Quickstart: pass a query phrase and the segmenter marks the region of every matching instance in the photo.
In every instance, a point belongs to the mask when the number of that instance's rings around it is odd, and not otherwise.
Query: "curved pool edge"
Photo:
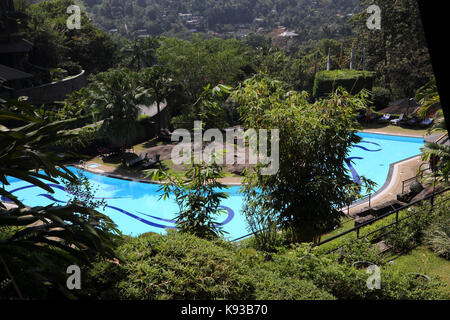
[[[377,131],[368,131],[365,130],[361,131],[357,131],[360,133],[365,133],[389,136],[402,137],[413,138],[417,138],[422,139],[426,136],[422,135],[404,134],[397,133],[391,132],[393,133],[389,133]]]
[[[73,163],[68,165],[85,171],[93,174],[97,174],[108,177],[118,179],[141,183],[160,185],[164,184],[166,182],[160,182],[146,179],[129,177],[120,174],[116,174],[99,170],[88,168],[77,163]],[[389,164],[389,170],[387,179],[384,183],[383,186],[372,195],[375,196],[384,190],[390,184],[392,177],[392,166],[419,156],[420,154],[404,159],[400,160],[394,163]],[[374,132],[368,131],[362,130],[364,131],[358,131],[358,133],[375,135],[397,137],[421,139],[424,139],[424,136],[420,136],[391,133]],[[242,186],[242,177],[240,182],[221,182],[225,185],[230,186]],[[354,207],[355,205],[359,205],[363,202],[368,202],[368,200],[361,200],[354,203],[351,207]]]
[[[416,159],[419,161],[422,159],[420,154],[407,158],[394,163],[390,164],[389,169],[388,176],[385,182],[381,188],[371,195],[371,202],[375,202],[382,197],[398,182],[405,181],[400,179],[400,175],[398,172],[400,164],[401,165],[412,160]],[[369,202],[369,199],[366,198],[358,201],[352,204],[349,208],[354,210],[359,207],[363,206]],[[346,213],[349,214],[349,212]]]
[[[145,179],[137,178],[130,177],[118,174],[111,173],[109,172],[101,171],[94,169],[87,168],[79,164],[76,164],[72,163],[65,166],[70,167],[74,167],[81,170],[94,174],[96,174],[111,178],[129,181],[141,183],[151,184],[158,185],[162,185],[166,182],[162,182]],[[225,182],[221,182],[225,185],[230,186],[240,186],[243,184],[241,183]]]

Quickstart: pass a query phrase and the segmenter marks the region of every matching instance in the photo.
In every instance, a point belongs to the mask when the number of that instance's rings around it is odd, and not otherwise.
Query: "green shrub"
[[[318,255],[318,250],[311,250],[310,244],[298,245],[290,249],[282,249],[269,260],[265,259],[264,253],[251,248],[238,248],[233,244],[221,240],[217,241],[202,240],[193,236],[170,231],[167,236],[155,234],[146,234],[136,238],[128,238],[118,249],[120,264],[104,260],[96,262],[89,271],[90,278],[84,283],[90,288],[87,295],[92,298],[96,297],[104,299],[242,299],[286,300],[383,299],[442,299],[441,283],[433,278],[429,281],[399,272],[392,266],[383,264],[376,250],[372,249],[368,243],[363,241],[346,245],[345,249],[348,253],[344,259],[340,259],[339,255]],[[367,286],[367,280],[371,274],[367,273],[365,264],[353,264],[359,261],[368,261],[379,265],[381,273],[381,289],[370,290]]]
[[[263,271],[259,271],[258,275],[260,280],[255,283],[256,287],[256,294],[255,298],[259,300],[336,300],[335,297],[326,291],[315,286],[313,282],[291,277],[280,277],[279,274],[275,273],[271,270],[265,270]]]
[[[401,253],[410,251],[411,250],[423,242],[425,231],[429,227],[436,215],[435,212],[432,212],[430,203],[423,204],[425,205],[409,208],[406,212],[410,217],[400,223],[398,228],[397,228],[391,233],[387,235],[386,242],[391,246],[393,251]]]
[[[60,68],[61,68],[67,71],[69,76],[74,76],[80,74],[82,71],[82,67],[77,63],[70,61],[64,61],[59,64]]]
[[[103,263],[97,265],[95,269],[105,271],[95,273],[93,282],[106,283],[110,277],[117,280],[112,287],[115,290],[108,295],[126,299],[245,299],[251,296],[253,291],[253,286],[248,275],[248,271],[232,252],[229,245],[219,241],[214,242],[200,239],[190,235],[169,231],[167,236],[155,234],[144,235],[129,240],[117,250],[121,261],[120,273],[117,268]]]
[[[435,220],[429,228],[425,231],[425,235],[424,242],[435,252],[446,259],[450,259],[450,209],[444,215]]]
[[[385,88],[378,87],[374,87],[372,90],[372,100],[377,111],[384,108],[388,106],[388,105],[391,100],[391,94],[389,90]]]
[[[332,92],[341,87],[345,88],[347,92],[354,94],[359,93],[363,89],[372,90],[375,75],[373,72],[352,70],[335,70],[331,71],[321,71],[316,74],[313,91],[313,97],[317,99],[328,96]]]
[[[429,280],[423,277],[412,274],[396,271],[392,266],[387,266],[381,269],[381,290],[378,292],[374,292],[377,299],[400,300],[429,300],[448,299],[447,294],[443,293],[442,289],[446,285],[435,277],[430,277]]]
[[[425,281],[421,278],[415,278],[396,271],[390,266],[383,265],[379,256],[374,256],[375,252],[371,252],[365,255],[363,248],[367,248],[368,243],[362,242],[345,247],[350,254],[347,260],[339,261],[335,255],[317,255],[316,250],[310,251],[308,246],[299,246],[294,249],[276,255],[271,263],[273,274],[278,274],[281,279],[293,279],[290,281],[305,281],[309,282],[318,289],[326,292],[339,300],[358,299],[438,299],[443,297],[440,288],[444,285],[439,281],[433,278],[429,281]],[[380,269],[381,283],[380,289],[369,289],[366,282],[371,274],[366,271],[367,264],[353,264],[359,261],[368,261],[378,265]]]

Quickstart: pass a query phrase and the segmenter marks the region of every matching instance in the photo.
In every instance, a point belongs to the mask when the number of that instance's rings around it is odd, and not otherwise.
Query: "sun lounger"
[[[136,158],[132,160],[128,161],[127,166],[130,167],[134,167],[136,166],[147,159],[148,157],[147,153],[141,153],[138,158]]]
[[[159,154],[155,154],[152,159],[153,160],[149,160],[140,165],[139,168],[142,170],[147,169],[160,162],[160,156]]]
[[[391,120],[390,123],[394,125],[398,125],[400,122],[404,121],[404,114],[401,114],[399,118],[397,119]]]
[[[420,121],[420,125],[424,126],[428,126],[433,123],[434,120],[432,118],[428,118],[426,119],[421,122]]]
[[[413,126],[414,125],[418,122],[418,120],[414,118],[410,119],[408,122],[407,120],[407,125]]]
[[[390,120],[391,116],[391,114],[386,114],[377,121],[385,122]]]

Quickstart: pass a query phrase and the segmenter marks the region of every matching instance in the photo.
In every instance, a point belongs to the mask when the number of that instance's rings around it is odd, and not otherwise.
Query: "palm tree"
[[[124,61],[123,66],[131,69],[137,71],[141,70],[142,68],[146,68],[151,67],[157,63],[156,49],[160,46],[159,39],[155,37],[156,38],[151,38],[137,39],[128,43],[122,51],[123,59]]]
[[[437,89],[436,80],[432,80],[422,87],[417,91],[415,99],[419,102],[421,106],[419,109],[418,113],[421,118],[426,118],[431,108],[436,105],[440,105],[440,96]],[[437,131],[442,131],[447,130],[446,121],[443,114],[442,109],[439,115],[430,131],[430,132]]]
[[[7,287],[0,287],[0,295],[10,298],[43,298],[42,294],[58,291],[69,297],[74,297],[65,288],[67,267],[74,264],[85,265],[98,254],[108,257],[113,257],[113,241],[119,233],[111,219],[91,208],[86,208],[78,204],[71,204],[63,206],[28,207],[19,199],[5,188],[13,177],[27,182],[31,185],[53,193],[53,188],[46,183],[59,184],[57,178],[64,178],[75,183],[76,177],[64,165],[71,154],[55,154],[48,151],[52,144],[60,140],[71,136],[60,129],[77,120],[62,121],[50,123],[32,111],[31,107],[21,102],[16,101],[9,103],[0,102],[0,180],[2,184],[0,191],[1,200],[0,205],[0,282],[5,281]],[[7,207],[3,202],[11,202]]]
[[[168,72],[166,68],[162,66],[153,66],[155,67],[145,69],[141,73],[141,77],[143,85],[148,91],[148,92],[157,105],[157,110],[159,119],[158,124],[158,132],[160,132],[162,128],[162,118],[160,114],[160,104],[165,100],[166,100],[170,92],[171,80],[168,75]]]
[[[139,113],[139,109],[138,105],[142,103],[150,103],[151,99],[150,90],[145,88],[141,85],[140,74],[126,69],[116,69],[106,72],[100,73],[93,77],[91,83],[86,90],[86,95],[84,103],[90,105],[91,109],[99,113],[104,122],[101,130],[106,139],[122,149],[130,143],[130,137],[133,133],[135,128],[135,122]]]
[[[447,183],[449,182],[450,168],[450,147],[436,143],[427,143],[422,150],[424,154],[423,160],[430,161],[435,175],[439,181]],[[416,96],[416,100],[420,102],[421,106],[419,113],[421,117],[425,118],[431,107],[440,103],[440,98],[435,80],[428,83],[417,91]],[[440,115],[433,126],[429,131],[429,133],[436,131],[441,132],[445,132],[447,129],[446,121],[441,110]]]
[[[423,161],[430,161],[430,164],[436,178],[437,182],[442,182],[448,184],[450,175],[450,146],[441,145],[436,143],[427,143],[425,148],[421,149],[424,153]]]

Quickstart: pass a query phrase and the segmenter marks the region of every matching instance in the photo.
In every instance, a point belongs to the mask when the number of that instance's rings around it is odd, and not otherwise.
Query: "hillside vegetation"
[[[84,0],[83,2],[98,24],[106,30],[117,29],[122,35],[131,35],[134,31],[145,29],[148,34],[153,35],[181,33],[193,29],[202,32],[212,31],[222,33],[236,31],[240,28],[249,28],[253,29],[264,28],[269,31],[276,27],[281,25],[300,33],[299,39],[303,41],[312,39],[333,38],[351,34],[351,29],[346,23],[350,14],[359,12],[359,0],[343,0],[337,1],[323,0],[200,0],[173,1],[157,0]],[[192,14],[192,16],[180,16],[180,14]]]

